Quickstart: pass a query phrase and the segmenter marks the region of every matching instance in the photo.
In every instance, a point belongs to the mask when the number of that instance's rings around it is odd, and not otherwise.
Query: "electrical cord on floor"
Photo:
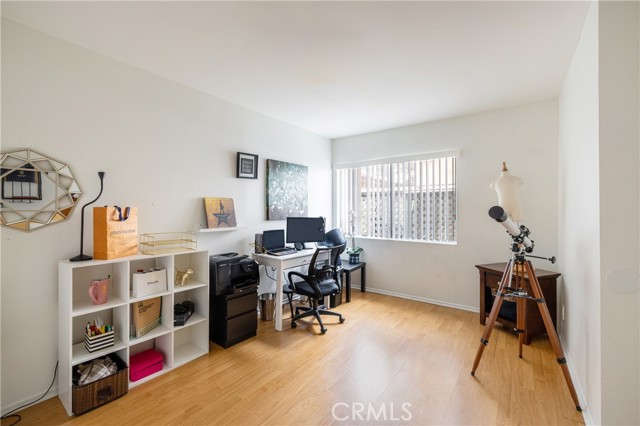
[[[49,387],[45,393],[39,398],[35,400],[18,407],[6,413],[0,417],[0,421],[9,418],[16,417],[17,419],[15,422],[6,426],[13,426],[17,424],[21,421],[21,416],[17,414],[11,414],[16,411],[33,404],[43,399],[48,393],[51,389],[56,379],[59,361],[57,361],[55,366],[53,379]]]

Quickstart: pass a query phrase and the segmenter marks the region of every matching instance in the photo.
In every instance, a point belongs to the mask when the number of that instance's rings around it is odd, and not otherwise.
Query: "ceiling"
[[[335,138],[446,118],[557,97],[582,29],[589,3],[580,1],[560,2],[478,1],[464,2],[398,1],[376,2],[355,1],[297,2],[126,1],[122,2],[2,2],[2,16],[22,24],[207,93],[330,138]]]

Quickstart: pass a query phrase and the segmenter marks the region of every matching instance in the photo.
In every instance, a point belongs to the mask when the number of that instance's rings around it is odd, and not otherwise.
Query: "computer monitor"
[[[325,238],[325,221],[324,217],[287,217],[286,236],[286,242],[295,244],[296,249],[304,249],[304,243],[311,242],[322,242]]]

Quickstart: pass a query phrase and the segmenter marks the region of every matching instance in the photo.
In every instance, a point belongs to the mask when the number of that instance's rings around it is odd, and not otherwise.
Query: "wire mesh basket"
[[[140,249],[141,253],[151,255],[180,252],[184,251],[195,250],[197,249],[197,235],[195,232],[188,231],[184,232],[152,233],[140,234]]]

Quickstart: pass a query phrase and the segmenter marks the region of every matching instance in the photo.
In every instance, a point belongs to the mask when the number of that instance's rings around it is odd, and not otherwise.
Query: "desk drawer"
[[[502,275],[498,275],[490,273],[486,273],[485,277],[486,279],[486,286],[494,289],[498,289],[500,282],[502,278]],[[516,280],[515,272],[512,277],[512,287],[515,287]],[[530,290],[528,279],[525,279],[525,284],[527,289]]]
[[[485,273],[486,285],[488,287],[496,289],[498,288],[501,280],[501,275],[498,275],[489,273]]]
[[[312,259],[312,256],[307,256],[302,258],[298,259],[295,265],[291,265],[291,267],[307,267],[310,263]],[[316,260],[319,262],[327,260],[329,258],[323,253],[321,254],[320,254]]]

